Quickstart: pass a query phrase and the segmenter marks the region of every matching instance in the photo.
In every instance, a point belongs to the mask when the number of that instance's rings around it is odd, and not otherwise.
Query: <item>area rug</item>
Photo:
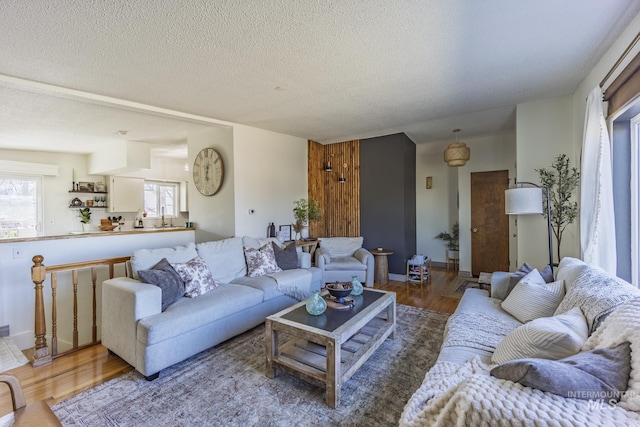
[[[420,386],[427,370],[435,363],[442,340],[443,329],[449,315],[398,304],[395,340],[386,340],[343,387],[338,408],[330,409],[324,402],[322,389],[281,372],[272,380],[265,376],[264,325],[259,326],[228,341],[162,371],[159,378],[151,382],[146,381],[142,375],[134,371],[88,390],[53,406],[53,410],[64,426],[246,426],[313,426],[317,425],[366,426],[391,426],[397,424],[404,406],[414,391]]]
[[[464,293],[465,290],[469,288],[476,288],[488,290],[490,289],[490,284],[478,283],[478,279],[473,277],[464,277],[458,276],[441,292],[440,296],[449,298],[453,298],[460,299]]]

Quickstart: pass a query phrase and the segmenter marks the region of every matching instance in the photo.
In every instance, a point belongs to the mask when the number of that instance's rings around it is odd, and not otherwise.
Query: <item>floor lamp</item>
[[[545,191],[547,210],[548,245],[549,255],[549,266],[553,272],[553,258],[552,239],[551,216],[551,208],[550,203],[549,188],[543,187],[531,182],[516,182],[516,185],[520,185],[521,187],[505,190],[505,214],[510,215],[543,214],[542,192]],[[535,188],[526,188],[522,185],[530,185]]]

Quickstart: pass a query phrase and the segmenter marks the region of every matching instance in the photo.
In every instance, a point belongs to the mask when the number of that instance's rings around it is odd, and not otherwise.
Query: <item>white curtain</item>
[[[598,266],[615,276],[617,264],[613,194],[611,148],[602,106],[602,92],[599,86],[592,91],[587,100],[582,152],[580,219],[580,233],[582,257],[585,262]]]

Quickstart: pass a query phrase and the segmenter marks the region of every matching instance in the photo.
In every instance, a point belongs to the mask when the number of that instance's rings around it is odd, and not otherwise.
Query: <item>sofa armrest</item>
[[[492,273],[491,280],[491,298],[502,300],[506,298],[509,292],[510,282],[513,273],[497,271]]]
[[[161,312],[162,298],[162,292],[160,287],[144,283],[134,279],[121,277],[104,281],[102,285],[102,331],[101,340],[103,345],[133,366],[136,367],[136,336],[138,320]]]
[[[310,268],[311,266],[311,255],[310,253],[299,251],[301,252],[297,252],[298,262],[298,267],[301,268]]]
[[[325,265],[330,263],[331,261],[330,253],[325,249],[321,247],[315,251],[315,256],[316,266],[321,268]]]
[[[367,264],[368,258],[373,258],[373,255],[367,250],[363,248],[360,248],[354,252],[353,256],[357,259],[363,264]]]

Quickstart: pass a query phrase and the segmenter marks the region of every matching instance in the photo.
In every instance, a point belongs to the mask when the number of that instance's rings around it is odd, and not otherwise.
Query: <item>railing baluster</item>
[[[93,288],[92,299],[92,342],[97,342],[97,306],[96,291],[97,271],[97,267],[92,267],[91,270],[92,290]]]
[[[44,306],[43,287],[43,283],[46,277],[46,269],[42,263],[44,258],[40,255],[37,255],[32,258],[34,264],[31,269],[32,280],[35,285],[35,323],[34,327],[35,339],[35,344],[33,366],[37,366],[51,362],[51,356],[46,341],[46,326]]]
[[[58,342],[57,335],[57,273],[53,272],[51,275],[52,297],[52,328],[51,347],[51,351],[52,357],[56,358],[57,352],[57,346]]]
[[[72,269],[73,295],[73,350],[77,349],[78,345],[78,327],[77,322],[78,306],[77,292],[78,282],[78,269]]]

